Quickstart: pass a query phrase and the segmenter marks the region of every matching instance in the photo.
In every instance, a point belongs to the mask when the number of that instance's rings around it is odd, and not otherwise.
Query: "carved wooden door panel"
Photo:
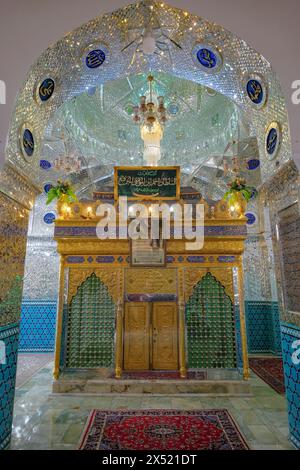
[[[173,302],[154,302],[152,312],[152,324],[153,330],[152,335],[153,339],[152,344],[152,368],[155,370],[178,370],[178,333],[177,310],[177,305]]]
[[[150,308],[151,304],[146,302],[130,302],[125,304],[124,338],[124,370],[148,370],[150,367],[150,339],[149,335],[150,327]]]

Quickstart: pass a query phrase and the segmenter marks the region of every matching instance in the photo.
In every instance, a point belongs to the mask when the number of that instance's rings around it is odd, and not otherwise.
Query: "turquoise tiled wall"
[[[15,381],[17,361],[19,326],[18,322],[0,327],[0,377],[0,449],[4,449],[8,446],[10,439],[12,422],[15,387]]]
[[[56,311],[57,305],[55,301],[39,300],[23,301],[22,305],[20,331],[19,352],[50,352],[54,351],[56,319]],[[245,301],[245,307],[247,331],[249,353],[270,353],[281,354],[280,322],[277,302],[257,301]]]
[[[245,311],[247,331],[248,349],[248,353],[272,353],[280,355],[281,353],[281,347],[280,326],[278,304],[277,302],[265,301],[245,301]]]
[[[282,347],[282,353],[285,379],[286,393],[288,405],[288,411],[290,435],[291,440],[296,447],[300,449],[300,328],[286,323],[281,323]]]
[[[31,301],[23,301],[21,311],[19,350],[21,352],[50,352],[54,351],[56,320],[56,311],[57,305],[55,301],[39,300],[35,300]]]

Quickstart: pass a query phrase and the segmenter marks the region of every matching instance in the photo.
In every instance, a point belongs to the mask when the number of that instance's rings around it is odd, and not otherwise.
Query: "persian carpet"
[[[36,373],[46,365],[53,360],[54,356],[53,353],[19,353],[18,356],[17,368],[16,383],[16,388],[20,388],[23,385]]]
[[[131,372],[122,372],[122,379],[149,380],[156,379],[163,380],[167,379],[168,380],[207,380],[207,371],[188,371],[186,379],[182,379],[178,371],[133,371]]]
[[[254,373],[258,375],[261,379],[274,389],[277,393],[281,394],[285,394],[284,377],[283,364],[281,358],[268,358],[262,357],[256,358],[249,358],[249,363],[250,367]]]
[[[186,411],[172,410],[93,410],[90,415],[80,441],[79,449],[84,450],[184,450],[248,450],[249,448],[228,411],[224,409],[216,409],[212,410],[190,410]]]

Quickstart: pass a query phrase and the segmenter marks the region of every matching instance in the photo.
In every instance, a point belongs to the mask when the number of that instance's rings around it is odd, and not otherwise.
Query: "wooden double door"
[[[127,302],[125,306],[124,331],[124,370],[178,370],[178,329],[177,306],[175,302]]]

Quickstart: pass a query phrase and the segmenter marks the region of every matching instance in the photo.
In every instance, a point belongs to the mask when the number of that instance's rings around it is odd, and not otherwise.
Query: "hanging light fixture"
[[[141,128],[141,136],[144,142],[144,159],[148,167],[149,166],[157,166],[159,159],[160,161],[161,155],[160,146],[160,142],[163,136],[163,130],[161,126],[158,121],[155,121],[151,127],[144,124]]]
[[[163,128],[168,118],[163,96],[157,96],[153,86],[154,80],[153,75],[149,74],[147,79],[148,83],[148,91],[147,96],[144,95],[140,97],[140,105],[134,107],[134,111],[133,118],[134,122],[140,125],[141,137],[144,142],[144,157],[145,161],[148,166],[157,166],[158,162],[161,158],[160,143],[163,136]]]
[[[60,137],[65,148],[64,155],[60,155],[54,160],[53,165],[55,170],[63,174],[69,174],[73,173],[76,174],[80,173],[82,166],[81,159],[77,156],[75,151],[71,150],[72,146],[72,137],[69,130],[63,128],[60,133]]]

